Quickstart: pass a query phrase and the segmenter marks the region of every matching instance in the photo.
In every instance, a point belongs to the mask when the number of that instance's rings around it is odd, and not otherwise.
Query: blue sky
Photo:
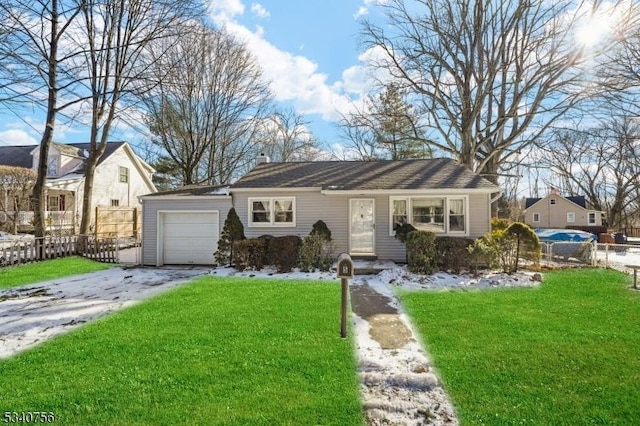
[[[318,139],[326,143],[327,149],[339,142],[339,134],[334,124],[340,113],[350,109],[349,99],[358,99],[367,85],[367,75],[363,60],[364,56],[358,44],[359,22],[363,16],[374,17],[376,4],[386,0],[266,0],[256,1],[234,0],[209,0],[209,12],[212,20],[244,41],[255,55],[271,85],[277,100],[281,105],[292,108],[310,122],[309,126]],[[0,145],[36,144],[44,126],[44,115],[34,106],[17,110],[0,110]],[[60,142],[82,142],[88,140],[88,133],[80,121],[69,124],[59,121],[53,138]],[[133,128],[121,122],[112,134],[111,140],[127,140],[136,146],[146,138],[143,126],[137,125]]]

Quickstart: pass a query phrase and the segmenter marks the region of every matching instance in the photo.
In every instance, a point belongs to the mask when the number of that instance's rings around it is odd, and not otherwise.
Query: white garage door
[[[163,264],[214,264],[213,254],[216,250],[219,237],[219,212],[169,212],[163,214]]]

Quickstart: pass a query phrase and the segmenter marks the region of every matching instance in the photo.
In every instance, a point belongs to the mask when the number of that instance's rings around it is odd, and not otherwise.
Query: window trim
[[[47,177],[57,177],[61,174],[60,173],[61,160],[59,155],[53,154],[54,155],[49,155],[47,159]],[[54,170],[52,172],[51,168],[52,164],[54,166]]]
[[[129,168],[124,166],[119,166],[119,182],[122,183],[129,183],[130,179],[130,175]],[[124,174],[123,175],[123,170],[126,173]],[[123,177],[125,177],[124,181],[123,178]]]
[[[571,211],[566,213],[566,219],[567,223],[576,223],[576,213]],[[571,216],[571,221],[570,219]]]
[[[265,227],[281,228],[288,227],[296,227],[296,221],[297,217],[296,210],[296,197],[286,196],[280,197],[248,197],[248,204],[247,219],[248,227],[252,228]],[[292,201],[292,222],[275,222],[275,201]],[[252,207],[254,201],[269,202],[269,222],[253,222],[253,212]]]
[[[539,223],[540,221],[540,213],[533,213],[532,221],[535,223]]]
[[[595,212],[588,212],[588,225],[595,225],[597,222],[597,216]],[[593,217],[593,220],[590,219]]]
[[[389,196],[389,236],[395,236],[395,232],[393,228],[393,202],[399,200],[406,200],[407,223],[412,224],[413,220],[412,215],[414,199],[444,199],[444,230],[433,233],[437,235],[466,236],[470,236],[470,216],[469,195],[433,195],[415,194],[417,195],[397,196]],[[463,200],[464,206],[464,231],[450,231],[450,200]]]
[[[46,211],[53,212],[57,212],[61,211],[60,206],[60,194],[55,194],[53,195],[47,195],[47,206]],[[54,201],[55,200],[54,206],[56,210],[52,209],[51,210],[52,205],[52,201]]]

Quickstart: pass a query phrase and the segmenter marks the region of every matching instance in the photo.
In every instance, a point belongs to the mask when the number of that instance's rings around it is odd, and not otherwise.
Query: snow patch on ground
[[[0,359],[9,357],[97,318],[132,305],[190,280],[196,276],[205,274],[208,270],[190,269],[178,269],[174,270],[137,268],[133,269],[112,268],[105,271],[62,278],[40,283],[0,291]]]
[[[371,337],[371,322],[353,314],[353,326],[363,401],[369,424],[376,425],[416,425],[420,424],[453,425],[458,423],[452,406],[411,323],[395,295],[395,289],[400,288],[415,291],[476,290],[521,286],[528,287],[537,285],[532,273],[505,274],[487,273],[477,276],[442,273],[426,276],[409,273],[405,267],[387,262],[364,266],[384,269],[376,275],[356,276],[351,282],[351,286],[368,285],[376,292],[389,298],[388,306],[396,309],[398,318],[410,330],[411,338],[400,348],[386,349]],[[295,272],[278,275],[274,269],[241,272],[231,268],[184,268],[180,269],[160,268],[114,268],[107,271],[66,278],[8,290],[0,290],[0,358],[6,358],[101,316],[128,306],[189,281],[198,275],[229,276],[249,278],[306,279],[335,282],[336,272]]]

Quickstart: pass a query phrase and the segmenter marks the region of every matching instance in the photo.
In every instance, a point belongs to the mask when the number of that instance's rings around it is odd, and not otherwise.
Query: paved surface
[[[389,287],[382,291],[378,286],[370,286],[366,278],[357,277],[350,287],[351,303],[356,325],[356,340],[360,379],[366,417],[368,425],[457,425],[458,421],[452,406],[429,362],[427,355],[413,332],[407,316],[401,312],[400,305]]]
[[[0,358],[6,358],[34,346],[43,341],[77,327],[82,324],[120,309],[127,307],[186,282],[199,275],[208,273],[209,269],[199,268],[168,269],[128,268],[116,267],[105,271],[68,277],[7,290],[0,290]]]

